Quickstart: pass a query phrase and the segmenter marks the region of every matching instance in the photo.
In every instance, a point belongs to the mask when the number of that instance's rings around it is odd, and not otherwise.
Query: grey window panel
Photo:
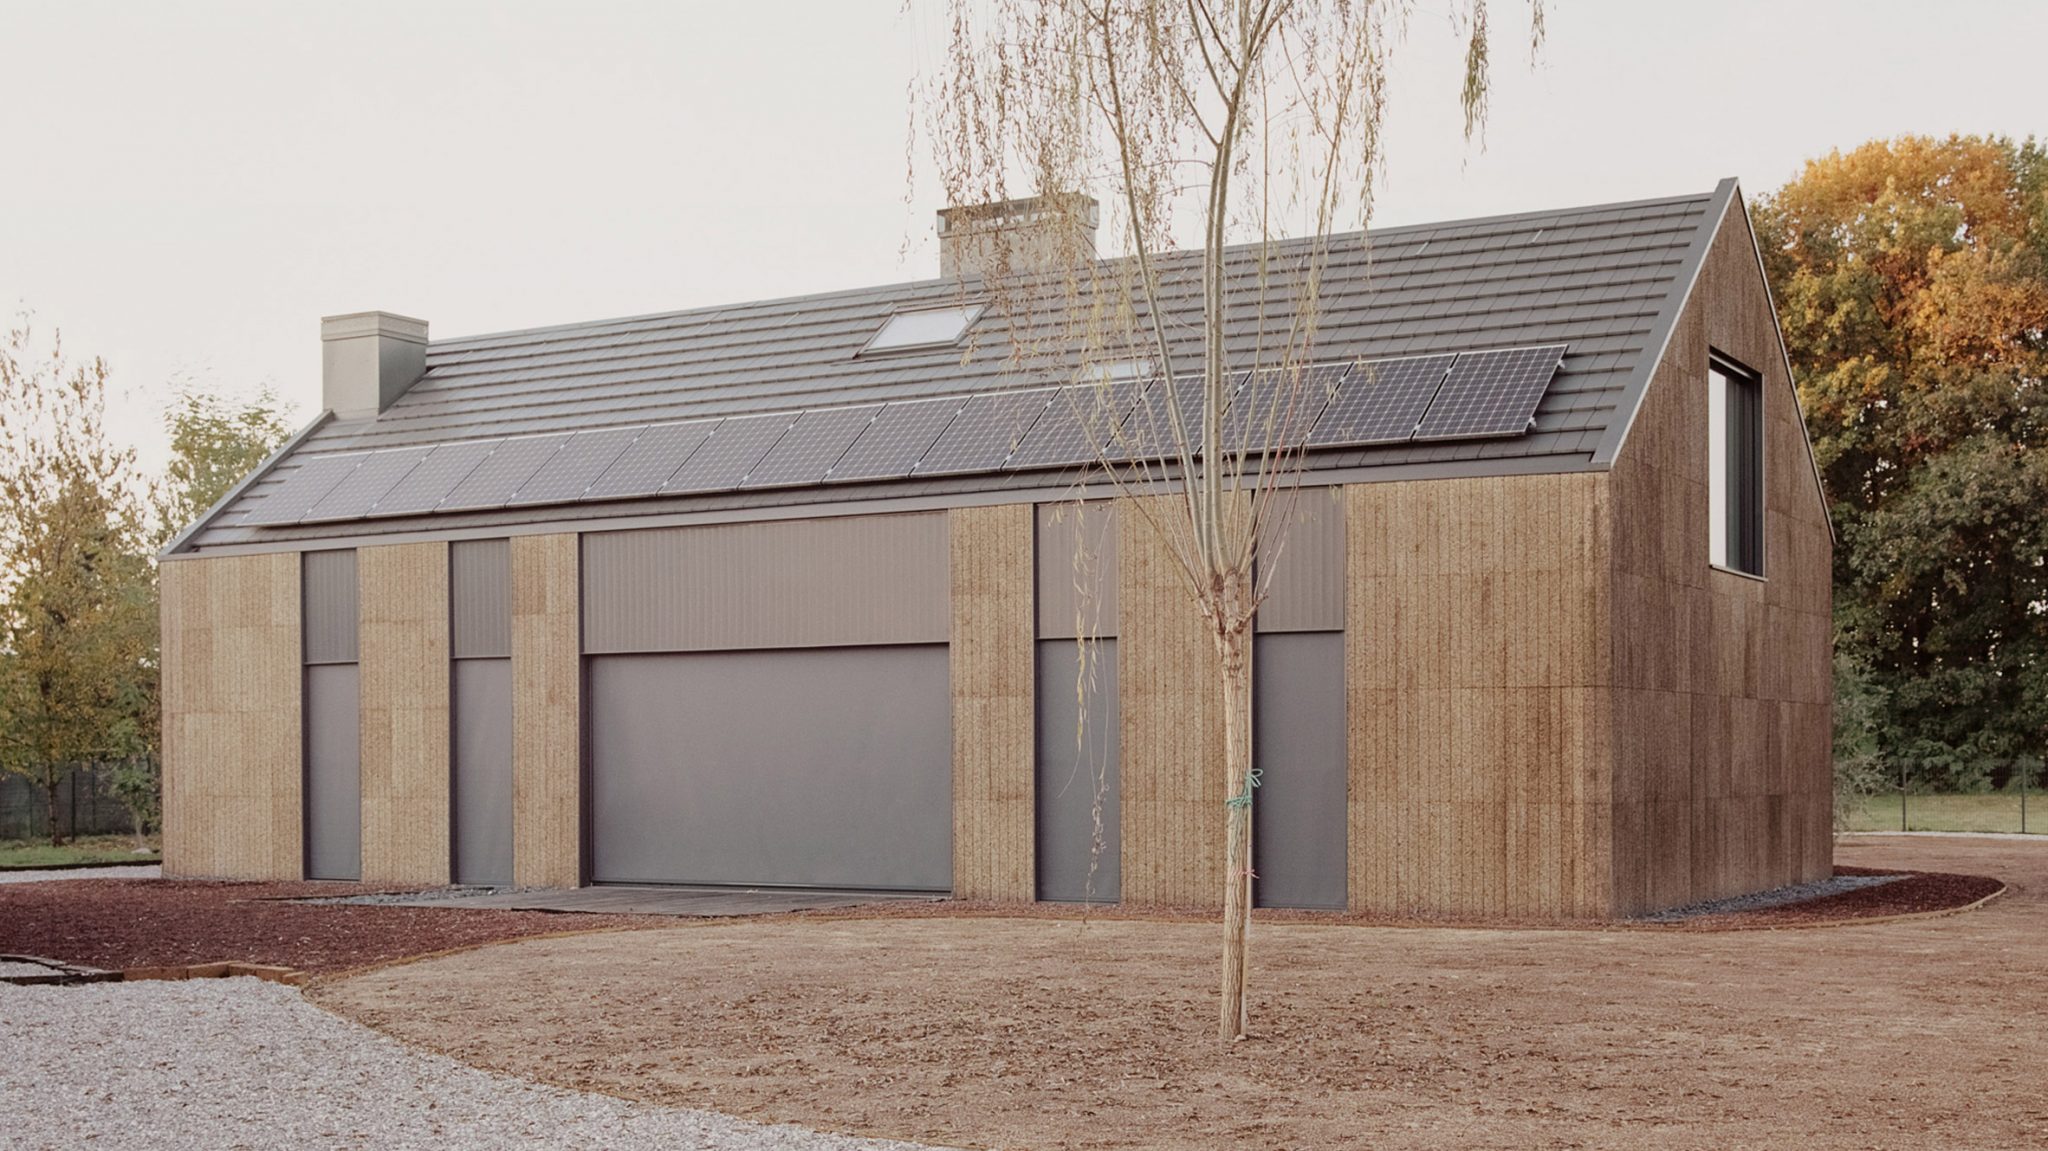
[[[756,464],[769,452],[789,428],[794,418],[791,413],[780,412],[726,419],[717,429],[661,487],[661,493],[727,490],[737,488]]]
[[[1122,380],[1105,385],[1092,384],[1061,387],[1005,466],[1010,469],[1070,467],[1099,461],[1098,449],[1116,459],[1115,434],[1137,402],[1146,384],[1139,380]]]
[[[1259,632],[1339,631],[1345,627],[1346,569],[1346,529],[1343,485],[1303,487],[1275,506],[1276,518],[1268,522],[1259,542],[1257,576],[1267,593],[1256,614],[1255,625]]]
[[[951,625],[947,515],[943,512],[750,522],[591,533],[582,536],[582,641],[585,654],[725,649],[914,644],[947,641]]]
[[[251,526],[296,524],[318,502],[353,472],[363,457],[359,455],[345,456],[314,456],[308,458],[279,484],[266,492],[257,507],[243,518],[243,524]]]
[[[817,484],[823,482],[828,472],[869,425],[881,409],[881,405],[866,405],[856,407],[805,410],[795,424],[753,468],[745,482],[746,487]]]
[[[361,874],[360,718],[358,666],[353,664],[330,664],[305,667],[303,688],[304,724],[304,865],[308,879],[359,881]]]
[[[1037,635],[1041,639],[1072,639],[1081,631],[1098,638],[1114,638],[1118,633],[1118,519],[1113,501],[1097,500],[1084,503],[1069,501],[1037,505],[1034,547]]]
[[[1347,906],[1348,772],[1344,638],[1340,632],[1259,635],[1254,649],[1254,761],[1262,775],[1253,806],[1254,899],[1257,906],[1342,909]]]
[[[588,661],[591,862],[595,881],[942,891],[951,889],[951,707],[947,647],[936,645],[591,657]]]
[[[968,401],[966,396],[951,396],[935,399],[889,403],[864,430],[826,475],[827,481],[844,482],[903,478],[909,475],[919,459],[925,456]]]
[[[585,492],[634,442],[644,428],[627,428],[602,431],[578,432],[536,472],[519,486],[508,502],[508,506],[574,501],[581,498]]]
[[[451,793],[454,881],[467,884],[509,885],[512,881],[513,786],[512,781],[512,686],[510,658],[458,659],[452,665],[453,737],[453,773]]]
[[[414,470],[432,451],[431,446],[375,452],[363,457],[358,467],[330,491],[310,509],[302,522],[361,518],[367,516],[376,502]]]
[[[455,658],[510,657],[510,547],[508,539],[457,540],[450,543],[451,655]]]
[[[1055,389],[1038,389],[975,394],[915,467],[914,476],[995,471],[1003,465],[1047,407]]]
[[[715,419],[646,427],[638,439],[585,491],[584,499],[634,498],[654,495],[706,440],[721,421]]]
[[[1120,899],[1120,726],[1117,643],[1112,639],[1094,641],[1087,662],[1075,640],[1042,640],[1037,644],[1036,753],[1034,789],[1036,889],[1040,900],[1114,902]],[[1095,843],[1096,811],[1099,797],[1102,837],[1099,851]]]
[[[326,550],[306,552],[301,558],[302,602],[302,645],[304,662],[308,664],[354,663],[359,659],[359,624],[357,556],[354,550]]]
[[[1309,434],[1307,444],[1314,447],[1404,442],[1410,439],[1457,357],[1453,353],[1392,359],[1376,360],[1356,364],[1345,376]]]
[[[1342,363],[1269,369],[1254,372],[1233,399],[1223,419],[1220,440],[1225,451],[1242,451],[1251,458],[1268,448],[1285,448],[1302,446],[1329,399],[1352,365]]]
[[[503,507],[518,488],[543,467],[571,438],[570,432],[548,436],[506,439],[442,500],[439,510],[478,509]]]
[[[436,445],[422,462],[372,506],[370,514],[375,516],[419,514],[433,511],[502,441],[487,440]]]
[[[1522,435],[1527,432],[1536,408],[1561,363],[1566,345],[1549,345],[1460,354],[1417,429],[1415,439],[1426,440]]]

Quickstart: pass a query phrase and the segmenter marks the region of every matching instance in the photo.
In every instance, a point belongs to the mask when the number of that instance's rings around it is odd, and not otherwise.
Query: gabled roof
[[[1010,343],[1046,335],[987,320],[976,326],[966,357],[958,346],[862,358],[859,352],[894,311],[960,303],[962,282],[944,279],[431,342],[425,376],[379,417],[349,420],[322,417],[171,545],[170,551],[416,536],[500,535],[572,524],[580,528],[703,517],[740,518],[814,514],[830,507],[982,502],[1069,490],[1074,476],[1008,473],[654,498],[598,505],[539,506],[282,527],[245,526],[240,521],[309,460],[334,453],[981,391],[1065,382],[1072,369],[1018,369]],[[1568,348],[1525,436],[1343,448],[1313,454],[1308,467],[1347,480],[1603,469],[1633,413],[1735,187],[1732,180],[1705,194],[1375,230],[1332,238],[1321,291],[1322,308],[1312,359],[1323,362],[1561,342]],[[1260,348],[1278,345],[1293,317],[1285,282],[1305,248],[1299,240],[1266,249],[1267,305],[1260,304],[1260,249],[1233,248],[1231,350],[1234,366],[1253,367]],[[1193,362],[1201,307],[1194,252],[1162,261],[1176,355]]]

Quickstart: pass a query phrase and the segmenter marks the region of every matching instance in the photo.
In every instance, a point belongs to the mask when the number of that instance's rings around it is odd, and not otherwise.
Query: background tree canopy
[[[1876,693],[1867,734],[1894,773],[1901,763],[1924,785],[1967,788],[2007,784],[2015,762],[2037,760],[2048,737],[2048,471],[2043,385],[2048,369],[2048,154],[2031,140],[1906,137],[1811,161],[1801,176],[1757,204],[1755,221],[1838,535],[1835,579],[1838,646],[1862,692]]]
[[[24,315],[0,337],[0,770],[31,779],[54,813],[59,785],[70,769],[83,764],[115,764],[115,791],[135,816],[138,828],[154,822],[159,800],[157,760],[160,743],[156,550],[276,448],[287,434],[273,393],[238,402],[195,391],[180,392],[164,417],[174,454],[162,482],[151,484],[139,473],[133,449],[117,445],[107,435],[108,371],[103,361],[67,359],[60,338],[39,339]],[[60,842],[66,830],[50,820],[51,841]]]

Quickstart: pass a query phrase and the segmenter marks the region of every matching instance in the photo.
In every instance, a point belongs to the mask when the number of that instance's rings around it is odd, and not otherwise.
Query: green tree
[[[226,397],[189,386],[178,391],[163,418],[173,454],[155,499],[160,531],[165,539],[194,522],[273,452],[291,435],[276,394],[267,386],[245,401]]]
[[[1874,724],[1878,751],[1893,762],[1907,761],[1926,784],[1965,788],[2002,782],[2009,763],[2038,754],[2048,733],[2048,426],[2043,390],[2048,373],[2048,154],[2032,140],[1906,137],[1811,161],[1799,177],[1757,206],[1756,224],[1839,537],[1835,571],[1838,647],[1888,704]]]
[[[132,450],[115,446],[106,434],[107,368],[102,360],[71,364],[58,338],[42,351],[23,316],[0,343],[0,651],[0,769],[26,776],[42,789],[50,805],[50,841],[60,844],[65,834],[55,817],[59,784],[66,771],[84,763],[149,755],[157,731],[156,638],[152,567],[147,546],[143,494]]]

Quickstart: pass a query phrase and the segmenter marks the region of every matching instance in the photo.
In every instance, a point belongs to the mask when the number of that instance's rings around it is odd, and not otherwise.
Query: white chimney
[[[1100,218],[1096,200],[1081,194],[1059,194],[948,208],[937,212],[942,277],[989,277],[1011,272],[1036,272],[1076,266],[1095,260],[1095,234]]]
[[[323,406],[342,419],[371,417],[380,414],[424,375],[428,322],[377,310],[322,318],[321,327],[323,346]]]

